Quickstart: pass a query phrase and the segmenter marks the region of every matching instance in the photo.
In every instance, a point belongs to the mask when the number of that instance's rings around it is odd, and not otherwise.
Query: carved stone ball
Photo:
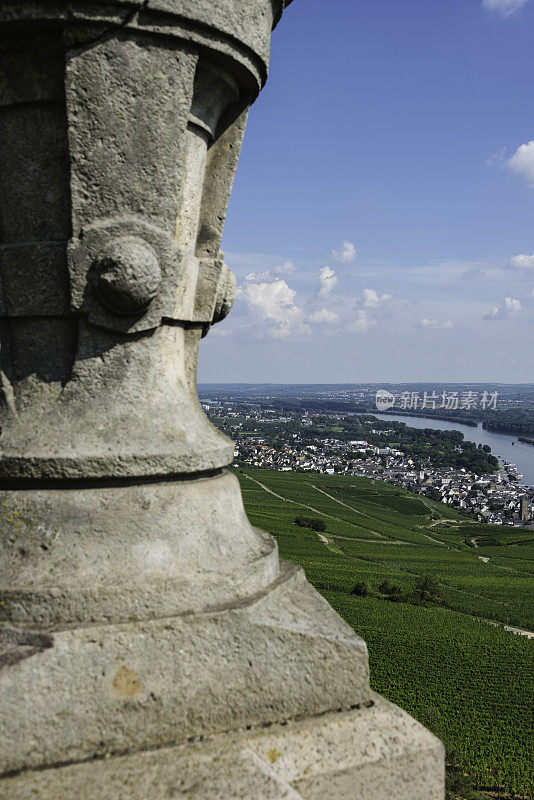
[[[157,294],[161,283],[161,271],[156,254],[149,244],[137,237],[124,237],[115,240],[106,245],[95,260],[96,282],[97,289],[104,303],[117,313],[128,314],[140,313],[146,309]]]
[[[216,323],[222,321],[230,312],[234,303],[237,289],[235,276],[225,263],[223,266],[223,272],[220,283],[220,287],[216,299],[212,323]]]

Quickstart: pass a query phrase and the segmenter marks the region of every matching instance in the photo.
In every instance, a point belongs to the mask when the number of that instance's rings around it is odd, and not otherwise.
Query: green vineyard
[[[498,528],[498,534],[441,504],[409,494],[393,486],[365,479],[247,469],[235,470],[242,487],[245,506],[251,522],[276,536],[281,557],[301,564],[311,582],[368,644],[373,688],[411,713],[444,741],[450,760],[454,760],[480,790],[496,789],[521,797],[532,797],[534,752],[532,734],[534,721],[532,700],[534,639],[508,631],[503,625],[534,631],[532,600],[534,584],[534,531]],[[424,603],[413,590],[425,575],[436,585],[436,596]],[[317,532],[294,522],[299,515],[325,522]],[[385,585],[395,588],[391,597],[384,594]],[[495,546],[485,544],[485,539],[498,540]],[[476,547],[469,540],[480,538]]]

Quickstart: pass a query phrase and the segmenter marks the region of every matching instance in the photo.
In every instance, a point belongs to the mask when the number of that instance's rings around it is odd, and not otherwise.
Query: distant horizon
[[[307,382],[303,381],[299,382],[277,381],[208,381],[204,380],[197,382],[197,386],[225,385],[232,386],[350,386],[368,386],[437,385],[459,385],[482,386],[501,386],[530,387],[534,389],[534,383],[521,383],[505,381],[464,381],[458,380],[436,381],[427,380],[423,381],[411,380],[413,381],[379,381],[343,382],[334,381],[328,382]]]

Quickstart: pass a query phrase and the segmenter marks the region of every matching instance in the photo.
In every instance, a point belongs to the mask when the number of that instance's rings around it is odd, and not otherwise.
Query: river
[[[509,461],[517,466],[524,478],[519,483],[534,486],[534,446],[520,442],[515,436],[484,430],[480,424],[476,427],[445,421],[407,415],[385,414],[373,412],[373,416],[383,420],[392,420],[404,422],[409,426],[417,428],[430,428],[444,430],[457,430],[462,432],[466,440],[471,441],[477,444],[489,445],[493,454],[503,460]]]

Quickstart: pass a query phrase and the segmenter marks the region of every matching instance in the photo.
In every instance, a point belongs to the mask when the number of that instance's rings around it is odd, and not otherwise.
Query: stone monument
[[[207,421],[196,398],[196,360],[201,337],[230,311],[236,285],[219,247],[248,108],[266,81],[270,36],[283,11],[284,0],[5,0],[0,5],[0,275],[1,351],[0,380],[0,796],[6,800],[79,798],[83,800],[166,798],[396,798],[400,800],[439,800],[443,790],[442,745],[406,714],[370,692],[366,646],[307,583],[300,568],[279,562],[275,540],[248,524],[236,479],[224,469],[232,462],[233,445]]]

